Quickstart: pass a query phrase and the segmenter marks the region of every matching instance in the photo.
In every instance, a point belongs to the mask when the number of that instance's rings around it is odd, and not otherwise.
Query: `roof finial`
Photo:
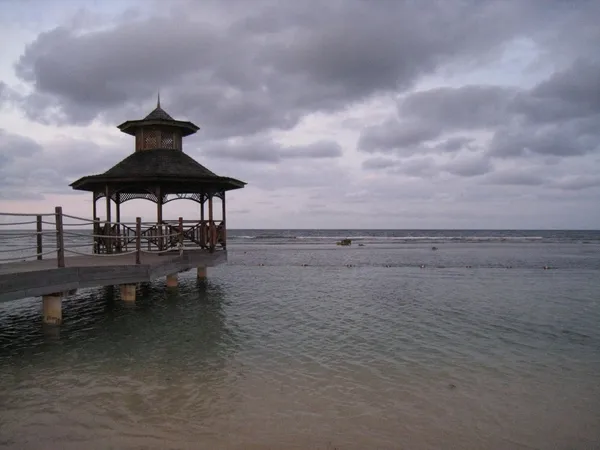
[[[161,108],[160,101],[160,91],[158,91],[157,100],[157,108]]]

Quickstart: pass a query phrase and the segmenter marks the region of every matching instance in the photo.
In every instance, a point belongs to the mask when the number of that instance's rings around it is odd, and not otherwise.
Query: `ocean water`
[[[140,286],[135,306],[124,305],[112,287],[81,290],[65,301],[61,329],[42,327],[40,298],[0,303],[0,447],[26,449],[489,449],[600,449],[600,232],[467,231],[229,230],[229,264],[209,269],[207,283],[198,283],[193,273],[181,274],[179,289],[168,291],[163,278]],[[336,246],[335,241],[347,237],[354,239],[351,247]],[[76,244],[90,240],[84,235],[72,239]]]

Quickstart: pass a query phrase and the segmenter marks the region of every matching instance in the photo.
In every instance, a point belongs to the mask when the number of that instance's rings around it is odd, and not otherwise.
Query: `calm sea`
[[[140,286],[135,307],[120,302],[117,289],[105,288],[81,290],[64,302],[64,324],[58,331],[42,327],[40,298],[0,303],[0,447],[24,449],[300,449],[600,449],[600,232],[581,231],[281,230],[229,230],[229,264],[209,269],[209,282],[197,283],[194,273],[181,274],[178,291],[167,291],[164,279]],[[335,246],[336,240],[353,238],[352,247]],[[83,235],[73,242],[90,241]]]

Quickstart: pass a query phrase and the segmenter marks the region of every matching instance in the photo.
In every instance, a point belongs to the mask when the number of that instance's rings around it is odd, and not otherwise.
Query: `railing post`
[[[199,232],[199,238],[201,245],[200,243],[201,248],[205,248],[206,246],[206,222],[203,218],[200,223]]]
[[[184,231],[183,226],[183,218],[181,217],[179,217],[178,232],[178,239],[180,247],[184,246],[183,245],[184,235],[183,236]]]
[[[37,234],[36,232],[37,244],[37,260],[42,260],[42,254],[43,250],[42,243],[42,228],[43,230],[42,221],[42,217],[41,215],[37,215],[36,222],[36,228]]]
[[[64,235],[62,207],[58,206],[55,209],[56,238],[57,252],[57,259],[58,267],[61,268],[65,267]]]
[[[226,249],[226,240],[227,236],[226,227],[226,223],[224,219],[223,221],[222,219],[220,229],[221,227],[220,235],[221,233],[221,244],[223,249]]]
[[[105,233],[107,237],[106,239],[107,245],[107,253],[111,254],[113,253],[112,248],[113,244],[112,235],[112,225],[110,221],[106,221],[105,224]]]
[[[100,233],[100,218],[96,217],[94,218],[93,229],[93,253],[95,254],[99,254],[100,252],[100,246],[101,242],[99,237]]]
[[[136,264],[141,264],[141,218],[137,216],[136,221]]]

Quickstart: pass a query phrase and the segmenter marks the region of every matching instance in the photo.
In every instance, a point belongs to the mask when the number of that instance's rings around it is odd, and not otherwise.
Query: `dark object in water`
[[[433,246],[432,249],[432,250],[436,251],[434,250],[438,250],[438,247]]]
[[[448,383],[448,388],[452,390],[452,389],[456,389],[457,386],[451,383],[449,385]]]
[[[345,246],[350,246],[352,242],[350,239],[344,239],[342,240],[337,242],[336,245]]]
[[[364,246],[364,244],[363,243],[359,243],[358,246]]]

